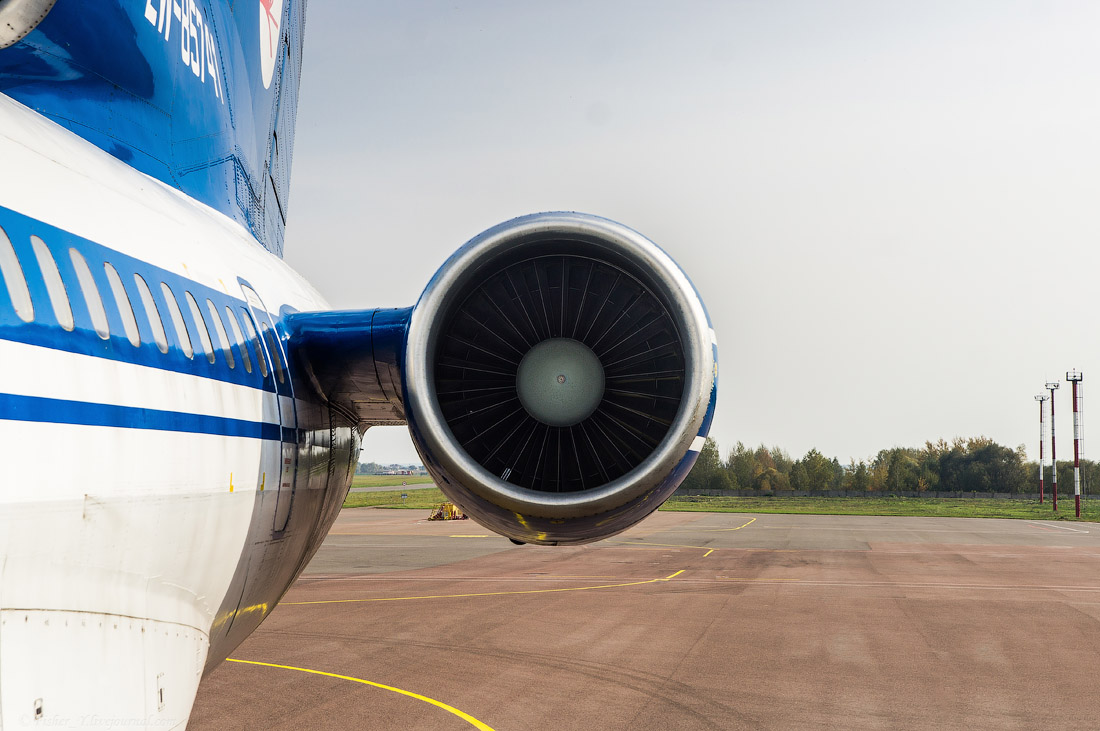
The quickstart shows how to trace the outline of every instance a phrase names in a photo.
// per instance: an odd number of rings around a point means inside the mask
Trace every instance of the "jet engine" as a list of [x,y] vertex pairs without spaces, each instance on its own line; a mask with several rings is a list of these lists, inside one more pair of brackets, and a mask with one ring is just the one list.
[[635,231],[606,219],[575,213],[543,213],[518,218],[489,229],[459,248],[434,275],[415,307],[410,309],[295,314],[288,318],[289,341],[315,385],[329,401],[358,413],[361,425],[407,423],[424,464],[447,497],[481,524],[520,543],[573,544],[598,540],[626,529],[656,509],[676,488],[693,465],[711,424],[717,386],[717,346],[705,309],[688,278],[664,251]]
[[405,413],[417,448],[440,488],[462,510],[486,526],[519,542],[547,544],[588,542],[617,533],[654,511],[687,475],[709,428],[716,393],[716,344],[705,310],[691,282],[666,253],[636,231],[603,218],[573,213],[548,213],[523,217],[499,225],[470,240],[443,264],[411,312],[403,361]]

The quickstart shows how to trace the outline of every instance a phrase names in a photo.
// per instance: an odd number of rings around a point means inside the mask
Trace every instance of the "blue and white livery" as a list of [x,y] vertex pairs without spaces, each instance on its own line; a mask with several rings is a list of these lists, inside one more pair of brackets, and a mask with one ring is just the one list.
[[518,543],[583,543],[618,533],[650,514],[677,486],[695,461],[713,415],[718,370],[714,333],[692,284],[666,253],[639,234],[612,221],[576,213],[538,214],[503,223],[470,240],[445,263],[411,309],[336,311],[282,260],[305,5],[295,0],[102,0],[0,0],[0,564],[0,729],[104,727],[184,729],[202,675],[218,665],[268,615],[320,546],[349,489],[363,431],[374,424],[407,424],[435,481],[466,513]]

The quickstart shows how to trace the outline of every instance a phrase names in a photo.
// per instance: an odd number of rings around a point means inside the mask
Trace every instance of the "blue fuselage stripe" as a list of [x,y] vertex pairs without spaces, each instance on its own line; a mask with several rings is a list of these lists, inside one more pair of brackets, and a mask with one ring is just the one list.
[[[258,368],[250,372],[243,368],[241,348],[254,363],[259,342],[250,340],[229,345],[236,366],[230,369],[227,356],[205,301],[214,304],[220,317],[228,306],[239,317],[249,317],[249,306],[244,300],[206,286],[0,205],[0,231],[5,232],[19,261],[34,307],[35,319],[26,324],[16,314],[2,278],[0,282],[0,339],[164,370],[273,392],[277,390],[273,375],[262,376]],[[71,332],[63,329],[54,316],[47,287],[31,245],[31,234],[41,237],[58,265],[76,326]],[[89,263],[108,318],[110,337],[106,341],[97,335],[67,250],[76,249]],[[109,262],[119,273],[140,334],[140,345],[136,347],[129,342],[104,267]],[[191,357],[184,354],[184,347],[169,318],[170,310],[161,285],[167,285],[173,292],[196,351]],[[218,339],[214,364],[208,361],[198,344],[199,326]],[[133,276],[139,275],[149,286],[157,311],[150,314],[145,308]],[[149,323],[153,319],[161,320],[168,343],[168,353],[159,350]],[[203,323],[197,322],[183,298],[186,291],[196,298]],[[281,318],[270,314],[277,333],[281,334]]]
[[0,419],[22,421],[168,431],[261,439],[279,441],[289,429],[282,429],[279,424],[173,411],[7,394],[0,394]]

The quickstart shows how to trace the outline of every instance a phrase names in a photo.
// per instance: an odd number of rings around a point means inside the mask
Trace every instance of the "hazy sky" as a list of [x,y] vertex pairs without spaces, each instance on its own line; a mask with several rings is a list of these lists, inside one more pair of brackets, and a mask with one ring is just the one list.
[[[410,305],[451,250],[498,221],[540,210],[580,210],[619,220],[650,237],[672,255],[695,282],[714,320],[720,347],[720,397],[712,434],[725,452],[736,440],[782,446],[797,458],[813,447],[846,463],[894,445],[919,446],[926,440],[983,434],[1036,456],[1038,436],[1036,393],[1073,366],[1100,380],[1096,282],[1100,261],[1100,5],[1091,2],[921,2],[468,3],[310,3],[285,257],[339,308]],[[416,460],[404,430],[380,430],[366,443],[362,459]],[[1060,455],[1072,454],[1070,399],[1066,387],[1058,393]]]

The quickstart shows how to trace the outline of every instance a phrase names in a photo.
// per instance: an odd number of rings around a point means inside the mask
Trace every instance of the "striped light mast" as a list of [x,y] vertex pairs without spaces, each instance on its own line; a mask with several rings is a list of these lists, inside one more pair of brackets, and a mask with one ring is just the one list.
[[1043,452],[1045,437],[1045,428],[1044,419],[1045,403],[1050,397],[1044,394],[1035,395],[1034,399],[1039,403],[1039,417],[1040,431],[1039,454],[1039,501],[1041,505],[1044,501],[1044,469]]
[[1073,413],[1074,443],[1074,480],[1075,514],[1078,519],[1081,515],[1080,498],[1081,493],[1080,474],[1080,436],[1079,385],[1083,378],[1083,374],[1075,370],[1066,373],[1066,379],[1072,383]]
[[1055,421],[1055,391],[1060,387],[1060,382],[1046,382],[1046,388],[1050,391],[1051,413],[1051,441],[1052,445],[1051,449],[1052,469],[1052,506],[1055,513],[1058,509],[1057,465],[1056,458]]

